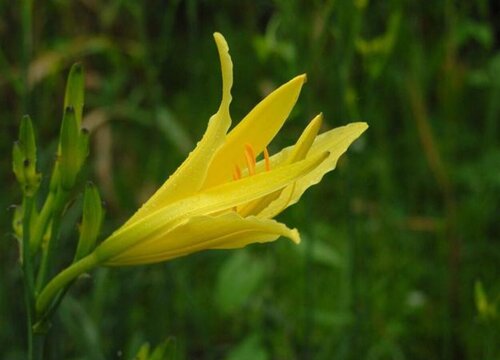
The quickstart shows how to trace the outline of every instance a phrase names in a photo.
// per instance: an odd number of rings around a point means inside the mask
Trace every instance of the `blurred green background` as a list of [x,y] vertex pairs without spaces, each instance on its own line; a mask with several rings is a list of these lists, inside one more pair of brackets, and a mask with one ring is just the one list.
[[[131,359],[145,341],[154,346],[166,341],[172,359],[500,359],[500,318],[495,308],[500,302],[500,7],[498,1],[333,1],[265,0],[217,1],[204,0],[144,1],[60,0],[33,2],[25,1],[0,1],[0,144],[1,148],[0,229],[0,354],[2,359],[25,359],[25,318],[17,247],[11,231],[12,206],[22,199],[10,168],[10,152],[22,114],[30,112],[37,128],[41,169],[47,179],[55,153],[67,73],[72,62],[82,62],[86,71],[85,125],[93,132],[90,159],[84,175],[97,184],[106,203],[105,236],[122,223],[171,173],[199,139],[220,98],[220,72],[212,32],[221,31],[229,43],[234,64],[233,121],[239,121],[266,93],[304,71],[309,79],[291,116],[269,150],[273,153],[294,142],[308,121],[321,111],[325,116],[324,130],[353,121],[367,121],[371,128],[352,146],[334,171],[279,218],[302,232],[303,242],[299,247],[285,240],[235,251],[210,251],[152,266],[97,270],[74,286],[55,319],[47,349],[51,359]],[[69,263],[74,250],[81,197],[66,214],[58,260],[60,268]]]

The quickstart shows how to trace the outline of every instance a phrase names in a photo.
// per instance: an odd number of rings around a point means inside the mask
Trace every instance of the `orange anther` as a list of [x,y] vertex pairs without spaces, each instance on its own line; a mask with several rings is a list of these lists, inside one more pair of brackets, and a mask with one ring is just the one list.
[[270,166],[270,160],[268,151],[266,146],[264,149],[264,155],[265,167],[266,171],[269,171],[271,167]]
[[237,165],[235,165],[235,167],[233,171],[233,180],[237,180],[241,179],[242,175],[240,167]]
[[253,148],[250,144],[246,144],[248,145],[245,145],[245,156],[249,175],[255,175],[256,171],[256,164],[255,153]]

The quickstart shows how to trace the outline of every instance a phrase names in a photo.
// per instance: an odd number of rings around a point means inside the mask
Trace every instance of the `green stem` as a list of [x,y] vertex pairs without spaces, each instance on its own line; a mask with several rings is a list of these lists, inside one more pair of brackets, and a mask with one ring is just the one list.
[[63,289],[59,291],[54,300],[52,300],[49,308],[45,310],[41,317],[37,318],[37,322],[33,326],[35,333],[39,330],[44,331],[45,328],[48,321],[59,306],[62,300],[71,286],[75,280],[71,280],[68,284],[64,285]]
[[34,333],[33,336],[33,343],[32,352],[30,360],[42,360],[43,358],[43,351],[45,339],[45,333]]
[[31,261],[31,257],[29,251],[29,223],[33,206],[33,200],[30,196],[23,199],[23,221],[22,228],[23,226],[22,249],[22,265],[24,285],[24,292],[27,320],[28,351],[29,359],[32,359],[33,341],[32,327],[33,319],[33,273]]
[[60,290],[62,289],[73,280],[83,273],[97,266],[99,262],[94,253],[91,254],[83,258],[70,266],[55,276],[43,289],[37,299],[36,304],[36,313],[41,316],[47,309],[52,301]]
[[36,224],[32,235],[30,239],[30,247],[33,254],[37,251],[42,241],[42,239],[45,233],[53,211],[54,193],[50,192],[47,197],[40,213],[37,219]]
[[[32,258],[34,253],[31,246],[32,244],[30,230],[30,223],[34,205],[34,198],[25,196],[23,200],[23,228],[22,251],[22,266],[27,318],[28,352],[28,360],[37,360],[42,359],[44,338],[44,335],[34,335],[33,330],[33,323],[35,315],[34,273]],[[24,114],[28,113],[30,105],[28,76],[30,63],[32,54],[32,16],[33,0],[22,0],[21,7],[22,48],[21,53],[22,68],[21,75],[21,107]]]
[[[45,284],[52,260],[56,242],[59,236],[59,231],[63,209],[65,204],[66,194],[65,190],[59,189],[55,195],[51,192],[49,195],[42,211],[45,210],[45,205],[47,205],[49,215],[47,219],[41,219],[46,222],[51,218],[52,220],[52,226],[50,238],[48,240],[46,245],[42,247],[42,257],[36,281],[35,288],[36,293],[38,294]],[[37,229],[45,227],[46,228],[47,224],[42,224],[42,220],[37,228]],[[45,230],[41,231],[42,237]],[[38,232],[36,236],[39,236]]]
[[25,301],[27,317],[28,356],[28,360],[36,360],[41,358],[43,351],[43,345],[44,339],[43,335],[34,335],[33,330],[33,324],[35,317],[35,310],[33,269],[32,258],[30,250],[30,222],[34,204],[33,197],[29,197],[25,196],[23,200],[23,218],[22,261],[23,278],[24,282]]
[[22,70],[21,74],[22,78],[22,109],[23,113],[29,113],[29,87],[28,80],[29,64],[31,59],[32,47],[32,12],[33,4],[32,0],[23,0],[21,7],[22,41],[22,52],[21,56],[22,62]]

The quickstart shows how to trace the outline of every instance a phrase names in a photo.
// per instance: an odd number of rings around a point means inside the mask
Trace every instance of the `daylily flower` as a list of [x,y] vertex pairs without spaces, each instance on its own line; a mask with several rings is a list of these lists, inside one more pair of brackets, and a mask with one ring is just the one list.
[[[328,131],[318,136],[322,120],[322,114],[315,117],[305,129],[295,144],[270,157],[266,148],[278,132],[289,115],[306,80],[306,75],[299,75],[275,90],[262,101],[235,127],[228,133],[231,123],[229,107],[232,99],[231,90],[233,81],[232,64],[227,43],[221,34],[215,32],[214,37],[217,45],[222,71],[222,100],[217,112],[210,118],[206,132],[185,161],[163,185],[125,224],[104,241],[90,254],[61,273],[63,279],[69,279],[97,265],[116,266],[143,264],[164,261],[208,249],[225,249],[240,248],[252,243],[273,241],[282,236],[297,243],[301,240],[298,231],[272,219],[289,206],[297,202],[307,188],[319,182],[325,173],[334,169],[338,159],[347,149],[349,145],[367,129],[366,123],[354,123]],[[54,292],[55,284],[49,284],[47,293]],[[46,298],[36,306],[40,309],[44,307]],[[60,278],[60,284],[69,282]],[[262,154],[261,161],[255,160]]]

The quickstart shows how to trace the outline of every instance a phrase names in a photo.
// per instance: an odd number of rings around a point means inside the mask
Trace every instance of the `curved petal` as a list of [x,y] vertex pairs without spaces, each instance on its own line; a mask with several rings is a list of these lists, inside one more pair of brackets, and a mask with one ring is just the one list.
[[246,117],[228,134],[226,140],[221,148],[219,148],[209,168],[206,180],[202,188],[208,188],[227,181],[231,180],[235,164],[244,169],[246,163],[245,156],[245,146],[250,145],[255,151],[256,155],[260,154],[276,135],[289,115],[297,100],[301,89],[306,80],[306,75],[300,75],[281,86],[269,95],[250,111]]
[[322,163],[327,157],[328,153],[321,153],[293,164],[283,166],[273,170],[211,188],[163,207],[159,210],[139,220],[122,227],[100,244],[94,251],[95,255],[101,262],[105,262],[139,243],[166,232],[175,227],[190,217],[202,215],[208,215],[230,210],[237,206],[254,200],[280,189],[302,177]]
[[[320,182],[324,174],[334,169],[340,156],[345,152],[352,142],[358,138],[369,126],[365,123],[359,122],[336,128],[319,135],[315,140],[311,147],[307,156],[314,156],[319,153],[328,152],[329,154],[326,160],[313,170],[282,190],[279,197],[257,215],[260,217],[269,218],[274,217],[289,206],[295,204],[300,198],[307,188]],[[283,150],[271,158],[271,162],[272,166],[279,166],[279,164],[285,162],[290,152],[294,150],[292,146]],[[258,164],[258,168],[264,165]]]
[[283,224],[273,220],[261,219],[254,217],[243,218],[234,212],[230,212],[219,216],[199,216],[193,217],[165,234],[148,242],[139,244],[129,249],[117,257],[112,259],[103,265],[116,266],[142,264],[159,262],[186,255],[195,252],[210,249],[227,249],[240,248],[252,243],[260,243],[273,241],[282,236],[289,238],[296,243],[300,243],[300,237],[297,229],[290,229]]
[[214,36],[219,54],[222,72],[222,100],[218,112],[210,118],[206,132],[195,148],[183,163],[142,207],[128,220],[127,224],[134,222],[152,213],[161,207],[174,202],[199,190],[206,177],[208,167],[217,149],[223,144],[227,132],[231,124],[231,120],[229,110],[231,99],[231,89],[233,81],[233,77],[232,70],[233,66],[229,52],[228,46],[223,36],[216,32]]

